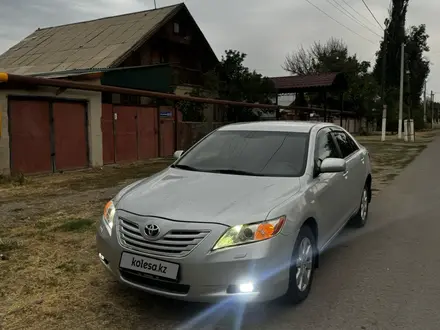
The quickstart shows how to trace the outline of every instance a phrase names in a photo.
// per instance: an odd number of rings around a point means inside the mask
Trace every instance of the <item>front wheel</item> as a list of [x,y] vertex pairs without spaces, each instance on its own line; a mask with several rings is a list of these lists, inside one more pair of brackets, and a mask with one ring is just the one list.
[[304,226],[300,231],[296,240],[290,267],[289,287],[284,299],[293,304],[298,304],[305,300],[308,296],[310,291],[313,279],[315,267],[316,249],[316,239],[310,227]]

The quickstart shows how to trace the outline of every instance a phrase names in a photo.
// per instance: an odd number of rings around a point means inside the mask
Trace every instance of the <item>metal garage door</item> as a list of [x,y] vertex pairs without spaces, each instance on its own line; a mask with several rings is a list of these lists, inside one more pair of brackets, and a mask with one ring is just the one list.
[[54,134],[55,166],[55,170],[66,170],[84,168],[88,167],[87,127],[86,110],[85,103],[61,102],[53,102],[52,107]]
[[9,100],[9,108],[11,149],[11,170],[14,174],[18,172],[27,173],[39,173],[88,167],[87,122],[86,104],[72,101],[67,102],[49,99],[14,99]]
[[9,105],[10,134],[11,150],[11,172],[16,173],[31,173],[48,172],[52,171],[50,127],[50,105],[48,101],[22,100],[10,100]]

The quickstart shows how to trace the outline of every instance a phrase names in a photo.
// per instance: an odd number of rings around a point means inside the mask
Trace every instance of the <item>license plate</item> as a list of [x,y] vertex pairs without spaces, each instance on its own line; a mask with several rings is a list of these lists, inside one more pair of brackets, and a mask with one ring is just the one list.
[[176,280],[178,275],[179,265],[177,264],[167,262],[146,257],[136,255],[124,252],[121,257],[120,266],[122,268],[157,276],[171,279]]

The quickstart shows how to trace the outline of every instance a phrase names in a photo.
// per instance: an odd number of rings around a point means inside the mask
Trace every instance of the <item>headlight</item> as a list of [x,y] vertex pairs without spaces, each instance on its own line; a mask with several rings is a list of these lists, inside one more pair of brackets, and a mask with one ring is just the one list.
[[213,250],[223,249],[222,248],[240,245],[264,240],[269,239],[277,235],[281,230],[286,220],[285,216],[276,219],[255,223],[243,225],[238,225],[231,228],[226,231],[217,242],[214,246]]
[[110,235],[111,235],[111,231],[113,227],[114,221],[114,217],[116,210],[112,200],[110,201],[105,205],[103,215],[103,219],[106,225]]

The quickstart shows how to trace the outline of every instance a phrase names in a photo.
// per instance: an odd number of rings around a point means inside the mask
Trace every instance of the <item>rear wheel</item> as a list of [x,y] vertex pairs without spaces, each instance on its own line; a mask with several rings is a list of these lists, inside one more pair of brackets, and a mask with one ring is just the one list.
[[368,219],[369,203],[369,186],[366,184],[363,190],[359,209],[358,213],[354,216],[350,222],[350,224],[354,227],[359,228],[364,227]]
[[304,225],[299,233],[295,245],[292,257],[290,269],[289,286],[288,290],[285,296],[285,300],[293,304],[298,304],[305,300],[309,294],[313,279],[315,267],[316,249],[316,239],[310,227]]

